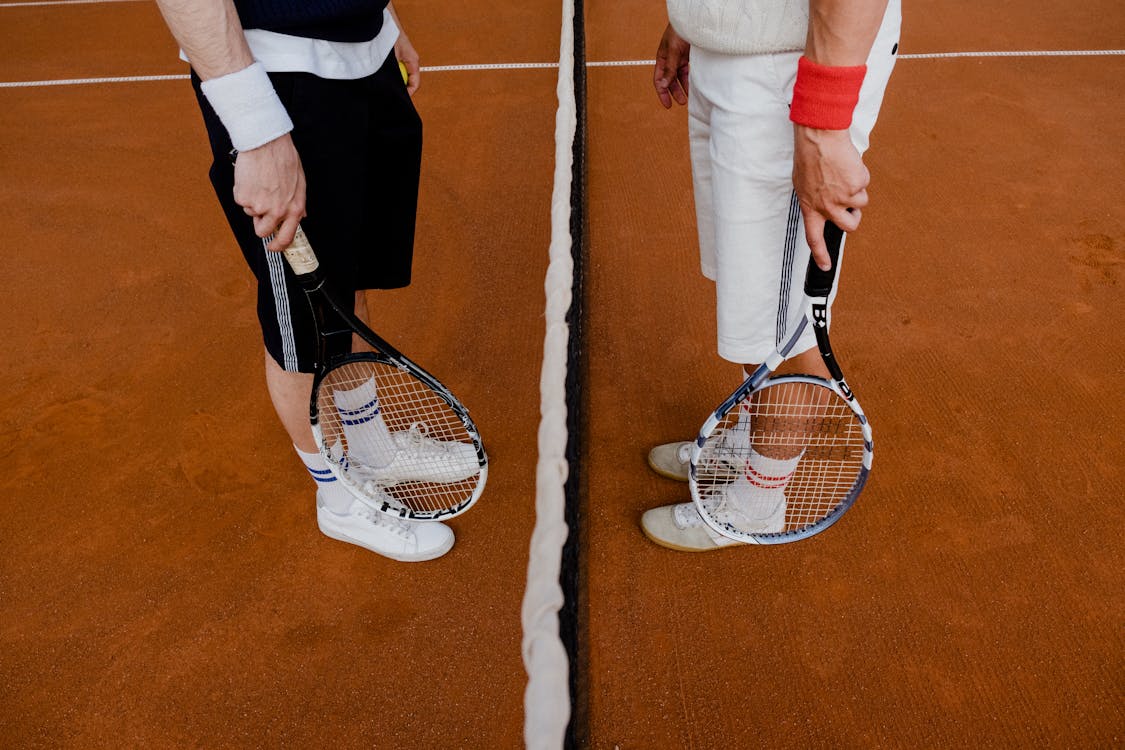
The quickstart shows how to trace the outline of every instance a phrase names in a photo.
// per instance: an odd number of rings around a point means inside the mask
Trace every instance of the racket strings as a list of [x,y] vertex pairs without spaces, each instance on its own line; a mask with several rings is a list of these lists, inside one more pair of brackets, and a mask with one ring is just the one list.
[[827,519],[852,494],[863,471],[866,445],[862,423],[844,399],[826,385],[802,381],[767,384],[729,411],[706,439],[696,462],[695,482],[702,511],[722,527],[741,535],[771,534],[797,531]]
[[377,507],[387,506],[392,512],[403,509],[413,514],[430,514],[458,510],[472,501],[481,477],[481,462],[476,443],[464,421],[443,397],[411,373],[391,364],[372,360],[349,361],[329,371],[318,383],[316,424],[324,453],[339,477],[351,490]]

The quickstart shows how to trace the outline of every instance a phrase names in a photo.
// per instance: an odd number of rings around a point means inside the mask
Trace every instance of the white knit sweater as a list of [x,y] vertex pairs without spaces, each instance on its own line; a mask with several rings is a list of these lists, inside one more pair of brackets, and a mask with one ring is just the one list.
[[676,32],[693,45],[711,51],[728,54],[761,54],[800,50],[805,48],[808,23],[808,0],[667,0],[669,20]]

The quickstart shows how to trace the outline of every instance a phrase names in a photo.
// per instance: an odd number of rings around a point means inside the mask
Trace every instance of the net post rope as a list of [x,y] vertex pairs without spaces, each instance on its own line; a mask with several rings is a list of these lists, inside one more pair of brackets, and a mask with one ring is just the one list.
[[551,231],[548,266],[544,286],[546,300],[544,348],[540,387],[539,455],[536,472],[536,521],[530,543],[527,582],[521,612],[523,630],[522,654],[528,681],[524,697],[524,741],[528,750],[555,750],[562,749],[571,712],[568,655],[559,635],[559,612],[565,601],[560,579],[562,550],[569,532],[565,519],[565,484],[569,469],[565,456],[568,436],[565,387],[570,329],[566,321],[572,300],[574,278],[570,227],[573,149],[577,125],[577,109],[574,80],[574,1],[563,0],[555,136],[555,167],[551,209]]

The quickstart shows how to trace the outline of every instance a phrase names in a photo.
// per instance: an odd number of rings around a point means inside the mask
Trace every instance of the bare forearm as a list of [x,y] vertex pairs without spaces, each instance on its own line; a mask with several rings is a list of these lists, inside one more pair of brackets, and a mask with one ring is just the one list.
[[865,64],[885,13],[888,0],[810,0],[810,17],[805,56],[814,62],[830,66],[857,66]]
[[156,0],[169,29],[186,54],[192,66],[201,79],[206,80],[244,69],[254,62],[232,0]]
[[264,68],[255,63],[232,0],[156,0],[170,30],[203,82],[203,92],[230,135],[231,143],[239,153],[234,172],[234,199],[253,220],[255,232],[262,238],[275,235],[269,249],[282,250],[292,241],[299,221],[305,216],[305,180],[299,157],[289,134],[292,123]]
[[387,9],[391,15],[396,25],[401,31],[403,27],[397,15],[396,11],[392,2],[387,3]]

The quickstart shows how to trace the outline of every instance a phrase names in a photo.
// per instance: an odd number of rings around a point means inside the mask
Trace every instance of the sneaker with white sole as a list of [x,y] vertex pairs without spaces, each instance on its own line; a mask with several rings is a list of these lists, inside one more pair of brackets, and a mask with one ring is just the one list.
[[414,522],[393,517],[375,510],[359,500],[353,503],[346,514],[336,514],[326,507],[319,492],[317,498],[317,519],[319,528],[325,535],[337,540],[363,547],[373,552],[397,561],[410,562],[430,560],[442,556],[451,549],[455,541],[452,529],[444,524],[437,522]]
[[390,433],[396,449],[393,458],[384,466],[376,467],[351,461],[347,471],[360,481],[370,481],[379,486],[389,486],[406,482],[455,483],[477,475],[481,470],[474,444],[455,441],[444,441],[429,437],[424,423],[417,423],[409,429]]
[[746,476],[741,476],[734,481],[714,489],[704,502],[709,514],[714,520],[727,524],[743,534],[760,534],[781,532],[785,529],[786,507],[786,496],[781,488],[764,489],[751,483]]
[[689,477],[691,442],[684,441],[668,443],[653,447],[648,454],[648,463],[651,469],[661,476],[678,481],[688,481]]
[[[687,482],[689,478],[691,450],[693,443],[689,441],[680,441],[654,446],[648,454],[648,463],[651,469],[660,475],[670,479]],[[726,429],[719,438],[718,442],[708,443],[712,453],[730,452],[735,458],[730,461],[742,462],[749,449],[748,434],[745,429]]]
[[674,550],[690,552],[711,551],[743,543],[720,534],[709,527],[701,517],[693,502],[653,508],[644,514],[641,521],[642,530],[648,538],[657,544]]

